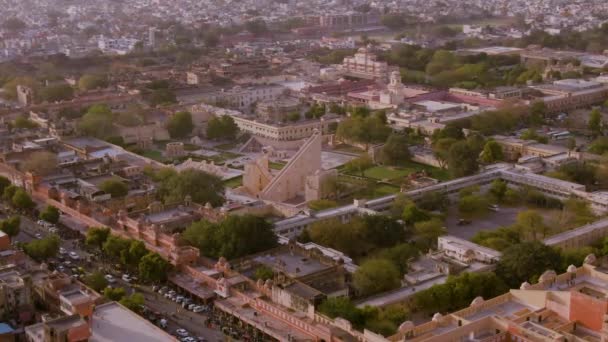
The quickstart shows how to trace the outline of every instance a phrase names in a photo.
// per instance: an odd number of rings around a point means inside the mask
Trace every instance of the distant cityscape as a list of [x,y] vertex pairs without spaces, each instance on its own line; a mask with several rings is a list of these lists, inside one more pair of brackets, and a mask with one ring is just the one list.
[[608,2],[596,0],[396,0],[392,1],[326,0],[123,0],[2,0],[0,12],[0,341],[57,342],[239,341],[492,342],[608,342],[608,8]]

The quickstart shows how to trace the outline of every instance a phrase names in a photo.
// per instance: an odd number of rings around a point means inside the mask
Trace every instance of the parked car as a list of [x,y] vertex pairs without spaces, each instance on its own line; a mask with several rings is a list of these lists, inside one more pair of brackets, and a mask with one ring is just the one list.
[[204,307],[202,306],[196,306],[192,311],[196,313],[200,313],[200,312],[204,311]]
[[35,236],[36,239],[42,239],[42,234],[38,233],[36,233]]
[[59,253],[63,255],[67,254],[67,250],[65,248],[61,247],[59,249]]
[[75,260],[79,260],[80,258],[78,254],[76,252],[72,251],[73,252],[69,252],[69,255],[71,259]]
[[189,332],[184,329],[181,328],[176,330],[176,334],[181,337],[184,337],[189,336]]
[[111,284],[116,282],[116,280],[111,274],[107,274],[103,277],[110,283],[111,283]]
[[187,309],[191,311],[193,311],[194,308],[198,306],[195,304],[188,304]]
[[123,274],[122,276],[122,280],[128,283],[132,280],[131,279],[129,275],[127,274]]

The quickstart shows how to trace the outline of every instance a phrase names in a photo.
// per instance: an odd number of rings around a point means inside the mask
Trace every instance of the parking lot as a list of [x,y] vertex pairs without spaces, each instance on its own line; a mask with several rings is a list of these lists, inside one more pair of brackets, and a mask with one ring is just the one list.
[[[459,224],[460,216],[458,212],[457,205],[453,205],[449,207],[446,223],[448,234],[465,239],[470,240],[478,231],[491,231],[514,224],[516,221],[518,213],[530,209],[526,207],[508,207],[502,206],[496,211],[488,211],[487,214],[476,218],[470,219],[468,224]],[[554,212],[550,210],[536,210],[544,217],[546,223],[552,221]]]

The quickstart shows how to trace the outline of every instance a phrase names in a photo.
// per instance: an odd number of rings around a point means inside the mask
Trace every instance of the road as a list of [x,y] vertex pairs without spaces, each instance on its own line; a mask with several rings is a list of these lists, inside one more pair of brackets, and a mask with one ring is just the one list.
[[[154,311],[162,313],[169,323],[166,331],[172,334],[179,328],[185,329],[192,335],[211,342],[224,341],[226,337],[218,330],[209,328],[204,324],[208,317],[204,315],[186,310],[172,301],[165,298],[159,294],[154,293],[149,286],[137,285],[137,289],[131,284],[121,279],[122,274],[114,267],[105,263],[97,257],[84,249],[84,235],[88,226],[76,218],[63,213],[57,226],[58,234],[61,238],[61,246],[66,252],[49,261],[49,265],[52,269],[61,266],[63,272],[69,275],[73,275],[73,269],[82,268],[85,275],[99,271],[106,273],[112,273],[117,280],[111,286],[125,288],[128,295],[137,291],[143,293],[145,300],[145,305]],[[37,224],[37,219],[21,215],[20,233],[15,237],[14,241],[25,243],[50,235],[49,228]],[[78,255],[78,259],[69,258],[68,252],[74,252]],[[10,213],[11,209],[5,208],[4,212]],[[42,209],[44,205],[39,204],[38,208]]]

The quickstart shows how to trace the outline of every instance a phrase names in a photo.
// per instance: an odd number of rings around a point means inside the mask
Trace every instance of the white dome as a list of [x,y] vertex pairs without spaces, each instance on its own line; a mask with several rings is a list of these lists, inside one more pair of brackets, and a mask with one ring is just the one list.
[[531,286],[530,283],[526,282],[523,282],[520,287],[521,290],[525,290],[529,288]]
[[577,271],[577,270],[576,266],[572,265],[571,265],[567,268],[567,272],[570,273],[576,273]]
[[415,326],[413,322],[411,321],[405,321],[399,326],[398,331],[400,331],[400,332],[413,329]]
[[587,255],[584,260],[584,264],[595,264],[597,260],[596,256],[592,253],[592,254]]
[[477,297],[471,302],[471,306],[474,306],[479,305],[483,303],[484,303],[484,301],[483,297],[479,296]]
[[443,318],[442,314],[438,313],[435,313],[432,318],[432,321],[437,322]]
[[552,281],[556,276],[556,272],[552,270],[547,270],[540,276],[539,281],[542,282]]

